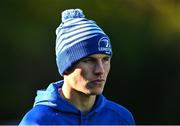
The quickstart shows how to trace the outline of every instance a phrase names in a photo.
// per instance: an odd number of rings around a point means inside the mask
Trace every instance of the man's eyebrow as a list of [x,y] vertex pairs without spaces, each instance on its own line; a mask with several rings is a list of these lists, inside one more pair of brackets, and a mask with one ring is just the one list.
[[107,55],[105,56],[103,57],[105,58],[111,58],[111,56]]
[[97,59],[91,56],[87,57],[83,59]]

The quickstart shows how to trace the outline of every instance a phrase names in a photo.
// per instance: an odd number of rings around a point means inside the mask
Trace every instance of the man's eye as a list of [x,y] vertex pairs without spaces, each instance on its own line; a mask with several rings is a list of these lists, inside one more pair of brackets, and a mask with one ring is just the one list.
[[109,57],[105,57],[104,59],[103,57],[103,61],[106,61],[104,62],[109,61],[110,61],[110,58]]

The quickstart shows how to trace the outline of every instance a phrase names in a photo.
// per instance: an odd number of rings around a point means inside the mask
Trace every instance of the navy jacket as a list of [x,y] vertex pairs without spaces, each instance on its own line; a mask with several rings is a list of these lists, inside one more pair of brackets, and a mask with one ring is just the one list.
[[116,103],[112,101],[108,100],[102,95],[97,96],[97,99],[91,111],[85,114],[84,114],[80,111],[74,106],[67,101],[62,98],[58,91],[58,88],[62,87],[63,81],[59,81],[54,83],[50,84],[46,90],[41,90],[37,91],[37,95],[35,99],[34,107],[28,112],[26,114],[21,121],[19,125],[135,125],[135,122],[132,115],[127,109]]

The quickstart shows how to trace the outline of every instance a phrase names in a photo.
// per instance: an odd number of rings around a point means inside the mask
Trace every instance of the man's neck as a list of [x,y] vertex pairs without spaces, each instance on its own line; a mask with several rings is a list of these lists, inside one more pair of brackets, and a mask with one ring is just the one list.
[[94,104],[96,99],[96,95],[87,95],[81,92],[79,92],[70,88],[69,88],[67,84],[63,84],[62,89],[59,90],[59,91],[64,98],[79,109],[80,111],[84,113],[88,113],[92,108]]

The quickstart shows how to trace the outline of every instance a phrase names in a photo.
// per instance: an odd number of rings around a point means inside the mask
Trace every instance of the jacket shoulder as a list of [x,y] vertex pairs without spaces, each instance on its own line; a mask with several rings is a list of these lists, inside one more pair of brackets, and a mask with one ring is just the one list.
[[43,125],[51,123],[49,122],[53,123],[52,122],[51,120],[54,118],[52,118],[55,113],[56,113],[55,110],[50,107],[42,105],[38,105],[34,107],[25,114],[19,125],[36,125],[38,124]]
[[112,112],[123,120],[128,124],[135,125],[135,123],[134,118],[132,114],[128,109],[121,105],[117,103],[110,100],[107,100],[106,103],[105,107],[106,109],[107,110]]

